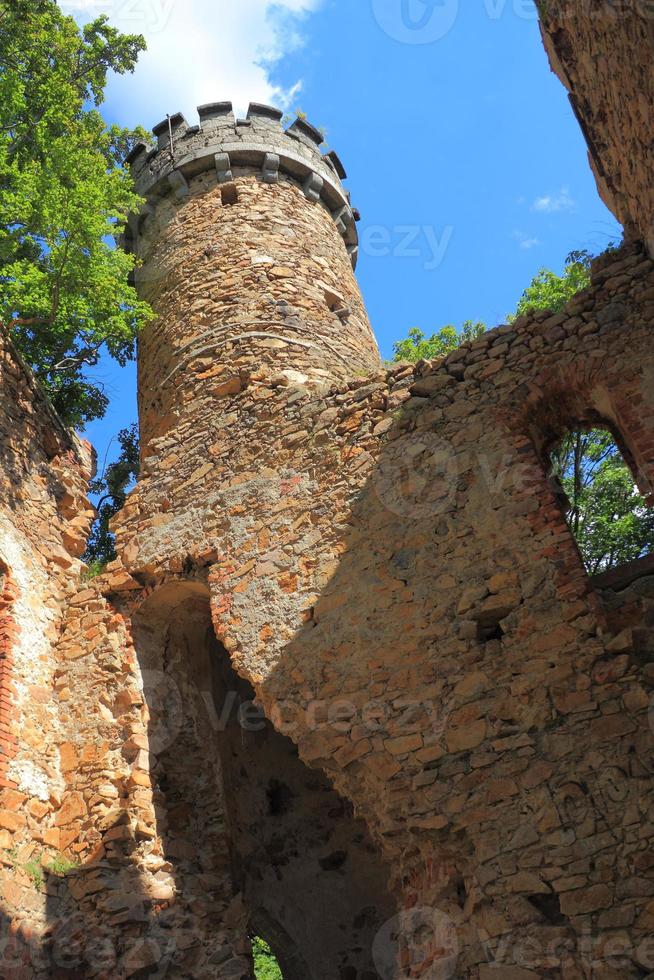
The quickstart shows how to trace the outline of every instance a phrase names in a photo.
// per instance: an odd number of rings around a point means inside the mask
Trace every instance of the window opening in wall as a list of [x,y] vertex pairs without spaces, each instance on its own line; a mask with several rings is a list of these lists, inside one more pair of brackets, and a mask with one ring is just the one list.
[[237,203],[239,199],[238,194],[238,189],[234,183],[227,183],[221,187],[221,197],[222,205],[225,206],[233,205]]
[[552,475],[557,484],[570,528],[578,544],[588,573],[596,575],[654,553],[654,510],[650,509],[637,486],[634,476],[611,432],[604,428],[589,428],[569,431],[551,453]]
[[284,980],[280,967],[269,945],[261,937],[252,937],[252,947],[254,963],[254,973],[256,980]]

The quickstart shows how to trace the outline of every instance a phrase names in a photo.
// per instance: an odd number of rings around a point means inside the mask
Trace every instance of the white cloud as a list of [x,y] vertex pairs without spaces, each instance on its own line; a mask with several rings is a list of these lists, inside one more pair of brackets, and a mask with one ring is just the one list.
[[540,197],[535,200],[532,206],[532,210],[544,213],[554,213],[568,211],[574,211],[576,208],[576,203],[570,194],[569,188],[564,186],[558,193],[551,194]]
[[299,79],[285,89],[276,86],[271,79],[271,72],[284,56],[304,44],[303,30],[307,16],[321,5],[322,0],[60,0],[61,7],[82,22],[104,13],[122,32],[143,33],[149,49],[142,54],[134,74],[111,79],[108,88],[108,108],[126,125],[141,122],[147,125],[157,122],[169,112],[183,111],[191,123],[196,121],[195,106],[206,102],[232,100],[237,111],[242,114],[250,101],[273,103],[283,108],[292,107],[302,85]]
[[540,245],[541,241],[535,237],[530,237],[520,230],[515,230],[513,233],[513,237],[518,241],[522,249],[529,250]]

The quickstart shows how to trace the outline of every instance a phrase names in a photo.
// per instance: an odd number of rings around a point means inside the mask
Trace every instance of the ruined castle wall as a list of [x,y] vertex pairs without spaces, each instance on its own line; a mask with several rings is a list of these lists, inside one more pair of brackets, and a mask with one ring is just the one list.
[[[256,105],[238,122],[225,102],[200,108],[199,127],[175,116],[156,127],[157,147],[137,146],[130,157],[147,204],[131,221],[128,242],[142,260],[138,286],[160,314],[141,339],[139,371],[144,450],[141,479],[116,523],[120,558],[94,583],[79,584],[79,561],[89,514],[82,494],[89,464],[80,445],[60,427],[6,340],[0,349],[0,734],[1,975],[11,978],[167,976],[251,980],[248,930],[278,941],[288,980],[456,977],[640,978],[654,973],[653,765],[654,603],[651,562],[622,580],[589,580],[564,517],[560,488],[549,476],[549,450],[570,427],[603,425],[613,430],[645,498],[654,503],[654,264],[634,242],[596,262],[592,286],[560,313],[521,317],[440,360],[382,370],[355,281],[356,223],[337,156],[320,152],[322,135],[302,119],[282,132],[279,112]],[[632,238],[648,238],[652,222],[647,146],[651,32],[643,6],[589,2],[540,4],[551,63],[573,95],[602,193]],[[41,854],[69,859],[68,873],[45,869],[42,886],[35,879]],[[268,716],[252,726],[252,690]],[[240,699],[237,717],[227,707],[232,692]]]
[[602,198],[626,229],[627,234],[647,242],[650,254],[654,254],[654,194],[651,177],[651,134],[654,123],[654,74],[651,69],[654,50],[654,11],[649,0],[544,0],[538,4],[544,41],[552,67],[569,92],[571,101],[589,147],[589,156]]
[[76,693],[60,723],[65,740],[59,747],[66,785],[57,816],[61,851],[72,863],[64,876],[48,875],[47,933],[35,925],[37,955],[30,953],[34,978],[47,978],[65,963],[86,977],[128,977],[146,971],[164,971],[167,976],[250,978],[251,972],[245,913],[232,882],[221,771],[209,713],[201,693],[211,688],[205,680],[207,614],[202,607],[202,589],[191,584],[149,599],[128,576],[111,574],[90,583],[72,600],[58,649],[58,683]]
[[[66,602],[75,591],[92,511],[84,495],[92,464],[90,450],[64,429],[6,337],[0,340],[0,603],[0,856],[3,868],[2,892],[4,917],[16,913],[18,923],[26,908],[43,913],[43,903],[20,868],[43,851],[56,854],[58,839],[55,812],[65,789],[55,735],[62,698],[55,686],[56,658],[54,651]],[[3,940],[8,924],[3,920]]]
[[73,598],[58,649],[57,685],[76,693],[60,721],[65,740],[59,746],[66,785],[56,816],[60,850],[73,864],[64,875],[46,874],[46,916],[26,915],[33,936],[25,951],[35,980],[43,980],[65,964],[90,976],[128,977],[142,970],[165,970],[167,976],[252,978],[248,935],[261,933],[277,946],[288,980],[341,977],[372,977],[371,941],[394,908],[387,886],[388,873],[361,820],[357,820],[323,775],[303,765],[291,740],[275,732],[252,702],[253,694],[232,670],[227,653],[217,642],[212,624],[208,588],[198,568],[153,589],[142,589],[117,564]]
[[396,892],[408,906],[427,904],[455,929],[459,976],[485,976],[489,961],[505,969],[562,970],[561,942],[570,946],[570,969],[581,969],[590,954],[606,965],[605,943],[627,935],[629,950],[622,976],[637,976],[650,955],[646,942],[654,888],[648,863],[652,736],[648,714],[653,680],[644,645],[612,615],[588,579],[548,471],[547,450],[570,426],[604,423],[615,431],[645,495],[652,497],[654,390],[649,338],[654,307],[654,267],[638,246],[608,256],[595,269],[593,285],[558,316],[539,313],[492,332],[439,363],[400,367],[323,391],[257,377],[198,416],[184,418],[152,447],[142,480],[119,520],[119,542],[129,570],[155,583],[210,564],[214,625],[237,670],[252,682],[274,726],[297,742],[302,759],[324,770],[367,822],[394,870]]

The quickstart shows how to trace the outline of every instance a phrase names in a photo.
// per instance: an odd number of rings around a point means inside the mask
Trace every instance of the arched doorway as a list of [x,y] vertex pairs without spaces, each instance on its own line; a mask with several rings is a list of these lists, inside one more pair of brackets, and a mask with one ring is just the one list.
[[387,872],[362,820],[355,819],[350,805],[337,794],[322,771],[310,769],[299,759],[294,742],[275,731],[254,703],[253,689],[234,672],[227,652],[216,639],[211,620],[208,589],[200,582],[182,582],[164,586],[149,598],[135,618],[134,635],[149,716],[150,764],[159,799],[159,828],[180,896],[195,894],[197,907],[229,922],[248,945],[248,936],[259,935],[269,942],[280,964],[284,980],[376,980],[371,953],[374,936],[395,910],[387,888]]

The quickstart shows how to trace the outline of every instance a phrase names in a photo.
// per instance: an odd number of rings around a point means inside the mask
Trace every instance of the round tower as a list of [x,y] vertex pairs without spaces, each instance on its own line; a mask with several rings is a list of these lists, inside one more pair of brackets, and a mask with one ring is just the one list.
[[206,378],[223,379],[226,386],[236,386],[244,374],[310,384],[339,381],[380,368],[379,354],[354,274],[358,250],[357,214],[341,181],[347,176],[336,152],[322,153],[323,135],[302,118],[284,130],[279,109],[251,103],[246,119],[236,119],[230,102],[199,106],[199,125],[190,126],[181,114],[168,117],[153,129],[158,145],[137,144],[128,157],[139,193],[147,200],[140,213],[131,217],[125,243],[140,259],[135,278],[140,295],[151,303],[158,317],[143,330],[139,345],[139,406],[144,444],[161,435],[193,409]]

